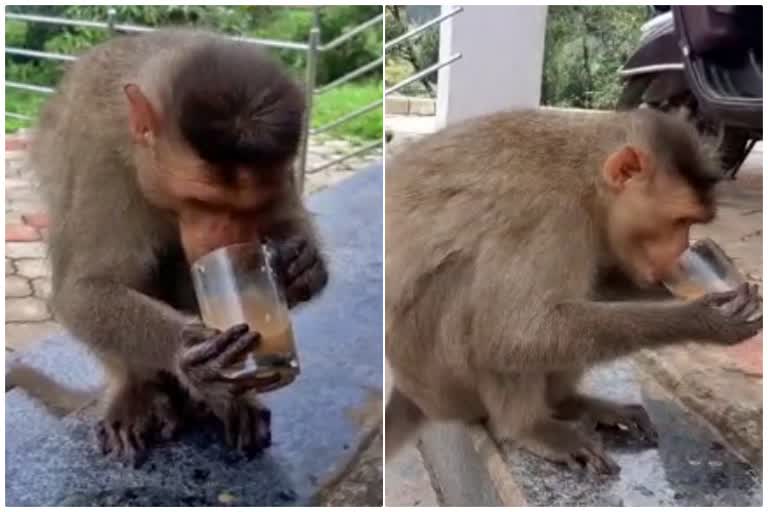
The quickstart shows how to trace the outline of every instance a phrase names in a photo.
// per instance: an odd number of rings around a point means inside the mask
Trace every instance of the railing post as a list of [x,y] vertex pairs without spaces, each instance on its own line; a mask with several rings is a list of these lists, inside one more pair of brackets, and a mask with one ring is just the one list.
[[319,56],[319,49],[321,36],[320,32],[319,13],[319,7],[313,7],[313,24],[309,34],[307,54],[307,58],[305,82],[305,97],[306,109],[304,121],[299,164],[296,170],[297,174],[296,181],[299,193],[303,193],[306,169],[307,167],[312,110],[317,71],[317,63]]
[[115,36],[116,32],[115,28],[116,22],[117,12],[115,8],[108,8],[107,13],[107,20],[108,30],[111,36]]

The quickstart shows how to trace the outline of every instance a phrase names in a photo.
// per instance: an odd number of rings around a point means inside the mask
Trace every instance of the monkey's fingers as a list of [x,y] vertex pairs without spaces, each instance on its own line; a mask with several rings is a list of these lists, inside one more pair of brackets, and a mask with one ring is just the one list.
[[175,438],[178,432],[179,428],[179,423],[175,421],[168,421],[163,424],[160,429],[159,432],[161,439],[165,441],[169,441]]
[[170,401],[166,399],[156,401],[155,405],[154,420],[156,424],[156,429],[159,434],[161,439],[167,441],[173,439],[178,432],[179,424],[179,419]]
[[146,426],[138,422],[133,425],[124,429],[127,433],[125,437],[129,440],[131,445],[137,453],[139,453],[146,451],[146,443],[145,438],[147,435],[148,431]]
[[263,408],[258,409],[257,418],[258,435],[262,443],[262,447],[266,448],[272,445],[271,426],[271,412],[268,408]]
[[741,312],[740,317],[748,321],[758,321],[762,319],[762,298],[759,293],[759,286],[755,284],[751,284],[749,291],[749,300],[747,305]]
[[240,414],[240,419],[238,445],[238,451],[243,454],[250,457],[261,452],[267,447],[271,445],[271,432],[270,428],[271,418],[271,414],[269,410],[253,403],[246,406],[244,406]]
[[701,299],[705,305],[713,307],[718,307],[723,305],[733,300],[739,293],[738,289],[734,290],[731,290],[724,292],[711,293],[706,295]]
[[234,364],[241,362],[248,353],[256,349],[260,343],[261,337],[259,333],[255,332],[248,332],[240,337],[216,358],[222,368],[227,368]]
[[110,453],[112,449],[110,442],[110,438],[106,428],[105,421],[101,419],[96,425],[95,430],[96,446],[101,455],[106,455]]
[[118,430],[122,449],[120,455],[121,460],[130,467],[137,468],[143,461],[143,451],[140,447],[144,446],[143,441],[136,434],[133,427],[125,426]]
[[586,460],[576,455],[571,455],[569,454],[564,457],[562,462],[566,465],[569,470],[576,472],[583,471],[586,465]]
[[112,457],[117,458],[121,457],[123,451],[122,442],[119,435],[117,431],[118,425],[108,421],[105,424],[105,429],[107,436],[107,441],[109,448],[108,452]]
[[297,255],[292,261],[288,261],[285,271],[286,277],[289,282],[304,273],[314,265],[315,265],[319,257],[318,252],[307,244],[304,244]]
[[[262,392],[269,391],[278,387],[282,377],[277,372],[271,375],[265,376],[258,370],[245,372],[238,372],[234,375],[228,375],[221,379],[233,385],[231,390],[234,395],[238,396],[251,391]],[[285,358],[280,358],[280,361],[285,361]]]
[[304,252],[308,243],[304,237],[293,237],[286,240],[272,243],[274,250],[272,264],[275,269],[279,272],[285,272],[288,266]]
[[733,316],[738,314],[743,308],[749,304],[752,298],[751,287],[745,283],[737,289],[737,293],[733,300],[726,302],[722,307],[723,313],[728,316]]
[[286,294],[290,307],[302,302],[309,300],[326,286],[328,279],[328,274],[321,259],[316,259],[313,266],[297,277],[289,286]]
[[250,410],[247,408],[242,408],[239,415],[239,427],[237,443],[237,449],[241,454],[250,455],[253,449],[254,434],[253,430],[255,426],[253,417]]
[[601,450],[593,448],[586,449],[584,455],[586,462],[587,469],[599,475],[616,475],[621,471],[621,467],[615,462],[605,453]]
[[744,308],[739,312],[739,318],[749,322],[761,321],[762,317],[762,299],[754,297],[748,301]]
[[586,446],[573,455],[589,470],[600,475],[613,475],[620,473],[620,466],[616,463],[601,449],[594,446]]
[[249,328],[247,324],[238,324],[194,347],[183,355],[182,364],[186,366],[194,366],[206,363],[210,360],[216,358],[230,346],[245,334]]

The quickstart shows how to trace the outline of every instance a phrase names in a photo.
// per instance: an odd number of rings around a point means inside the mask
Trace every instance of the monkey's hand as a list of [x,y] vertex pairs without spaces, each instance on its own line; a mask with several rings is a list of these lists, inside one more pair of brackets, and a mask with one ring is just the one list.
[[249,457],[255,455],[271,445],[271,412],[259,400],[256,392],[251,391],[235,397],[228,401],[220,402],[211,407],[212,412],[224,425],[226,442],[228,446]]
[[260,389],[269,389],[274,381],[241,373],[236,377],[230,376],[247,354],[258,346],[260,339],[259,333],[249,332],[247,325],[236,325],[223,332],[197,325],[187,327],[182,334],[184,342],[177,367],[178,377],[183,386],[187,388],[193,398],[204,404],[225,425],[227,443],[248,455],[255,453],[270,445],[271,441],[270,422],[270,411],[258,401],[257,394]]
[[317,295],[326,286],[328,279],[328,273],[324,259],[317,246],[312,242],[303,237],[295,237],[282,241],[272,243],[273,255],[271,263],[283,290],[289,307],[293,307],[299,303],[307,301]]
[[193,398],[213,408],[220,403],[226,402],[249,390],[269,387],[273,382],[238,370],[248,353],[256,349],[260,341],[260,334],[249,331],[247,325],[241,324],[232,327],[223,332],[200,325],[187,326],[181,335],[183,340],[176,366],[176,376]]
[[752,337],[762,329],[762,301],[759,295],[757,286],[746,283],[735,290],[722,293],[714,293],[708,294],[690,304],[704,329],[703,338],[727,345],[735,344]]

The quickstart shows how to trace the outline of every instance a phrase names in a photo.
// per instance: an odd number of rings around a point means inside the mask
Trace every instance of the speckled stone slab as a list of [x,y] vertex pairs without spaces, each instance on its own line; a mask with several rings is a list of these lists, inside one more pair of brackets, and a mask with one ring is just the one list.
[[[382,170],[379,164],[311,197],[308,203],[322,232],[331,265],[332,279],[321,298],[296,310],[294,324],[303,372],[291,386],[264,396],[273,414],[273,445],[264,455],[248,461],[227,449],[216,430],[206,428],[156,449],[139,469],[127,469],[95,454],[92,443],[92,426],[95,420],[89,409],[60,421],[17,389],[6,393],[6,506],[214,506],[218,505],[251,506],[311,505],[318,490],[347,466],[370,433],[355,420],[352,412],[366,406],[370,397],[380,395],[382,387]],[[92,359],[72,339],[61,335],[45,341],[38,348],[21,356],[26,364],[46,370],[58,380],[86,389],[99,382],[100,372]]]
[[620,361],[595,372],[587,382],[587,388],[595,395],[628,403],[643,403],[659,432],[659,447],[650,449],[639,444],[627,443],[612,435],[603,437],[606,448],[621,468],[619,476],[601,478],[570,471],[517,451],[505,450],[509,471],[522,490],[530,506],[760,506],[762,501],[762,469],[750,467],[726,449],[700,420],[683,409],[652,381],[641,381],[629,361]]
[[652,380],[642,378],[629,360],[623,360],[596,370],[586,382],[586,389],[594,395],[629,403],[643,403],[659,433],[658,448],[649,448],[615,434],[603,434],[603,441],[608,452],[621,467],[620,475],[612,477],[599,477],[553,464],[509,447],[499,449],[482,426],[467,428],[454,424],[434,424],[423,431],[420,446],[439,488],[444,506],[762,506],[762,469],[743,462],[727,449],[700,419],[684,409]]

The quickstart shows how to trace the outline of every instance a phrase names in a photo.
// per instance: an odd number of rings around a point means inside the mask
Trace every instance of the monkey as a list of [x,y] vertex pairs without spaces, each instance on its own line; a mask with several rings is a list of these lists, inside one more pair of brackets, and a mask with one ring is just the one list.
[[385,412],[386,459],[390,459],[427,421],[483,422],[498,445],[511,444],[550,461],[601,474],[614,474],[620,469],[584,426],[627,427],[629,433],[654,444],[658,435],[642,405],[616,403],[579,392],[581,377],[592,367],[638,351],[691,341],[729,345],[751,337],[762,328],[761,301],[757,288],[746,284],[734,291],[710,294],[685,302],[663,293],[662,280],[689,244],[690,227],[714,220],[718,172],[707,145],[689,124],[676,117],[649,110],[590,114],[533,109],[488,114],[439,131],[405,148],[387,162],[385,213],[385,350],[395,386]]
[[290,308],[312,299],[324,289],[329,275],[316,227],[297,190],[293,169],[306,112],[302,87],[275,61],[256,46],[203,31],[163,29],[146,34],[118,36],[87,51],[67,69],[56,91],[42,109],[31,143],[30,160],[51,219],[47,249],[52,271],[51,306],[58,320],[102,362],[107,376],[96,433],[97,444],[104,454],[132,464],[140,463],[152,443],[171,438],[186,424],[195,420],[185,412],[205,410],[222,422],[228,444],[247,455],[258,454],[271,443],[270,413],[258,398],[261,383],[252,376],[236,381],[225,378],[226,371],[259,345],[259,334],[240,324],[222,332],[202,325],[191,281],[190,264],[206,253],[226,245],[261,241],[270,244],[276,280]]

